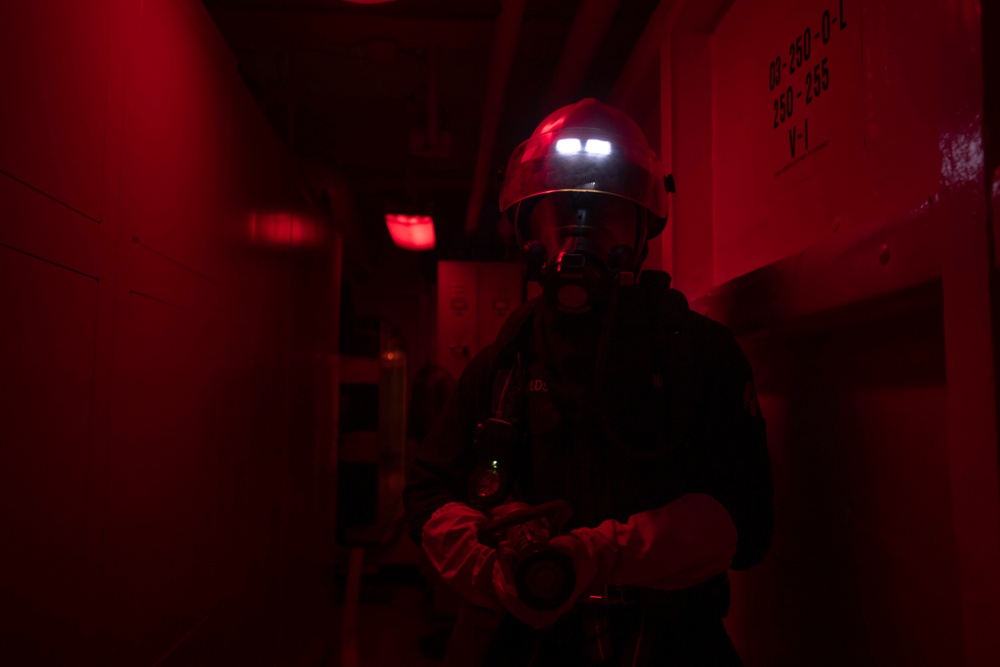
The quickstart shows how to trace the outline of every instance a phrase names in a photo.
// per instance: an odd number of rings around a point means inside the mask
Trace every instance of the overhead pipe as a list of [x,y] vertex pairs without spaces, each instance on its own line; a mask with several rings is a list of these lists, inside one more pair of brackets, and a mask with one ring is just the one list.
[[[671,75],[671,59],[669,40],[685,12],[695,0],[660,0],[617,78],[609,97],[609,103],[629,113],[643,126],[651,113],[658,110],[659,140],[659,153],[665,165],[671,165],[673,140],[673,105]],[[656,266],[673,273],[674,237],[678,229],[677,224],[671,224],[673,231],[662,235],[659,243],[651,247],[649,265]]]
[[[683,13],[691,3],[691,0],[661,0],[651,16],[643,32],[633,48],[612,89],[609,99],[609,103],[636,115],[648,99],[642,99],[639,95],[656,91],[661,82],[656,73],[661,61],[661,50],[666,40],[678,23]],[[655,81],[656,85],[650,86],[649,81]]]
[[[613,105],[635,114],[635,106],[641,106],[641,100],[636,99],[639,93],[655,92],[658,88],[659,80],[655,73],[659,63],[660,49],[663,43],[665,23],[674,21],[679,10],[685,3],[681,1],[674,2],[662,0],[652,14],[643,32],[633,48],[612,89],[608,102]],[[650,86],[649,81],[655,81],[657,85]]]
[[465,231],[470,234],[476,231],[490,175],[490,169],[497,130],[503,109],[503,101],[522,22],[526,0],[504,0],[496,25],[486,92],[484,100],[479,148],[467,212]]
[[583,0],[576,13],[553,76],[552,82],[544,102],[543,113],[548,113],[558,106],[570,102],[568,98],[578,90],[610,28],[620,5],[620,0]]
[[[567,100],[581,85],[611,25],[620,5],[620,0],[584,0],[576,12],[554,73],[553,80],[543,104],[543,112],[546,113]],[[501,110],[498,104],[492,106],[496,121],[487,135],[485,118],[491,110],[489,102],[484,117],[484,133],[480,143],[480,149],[467,218],[466,231],[471,232],[476,229],[489,176],[489,164],[492,157],[493,144]],[[503,26],[501,15],[493,55],[495,66],[499,49],[514,46],[520,18],[515,26]],[[507,63],[498,99],[502,100],[513,51],[510,52]],[[506,45],[502,45],[500,36],[505,29],[516,31]],[[523,12],[524,1],[520,1],[517,11],[519,15]],[[492,78],[493,71],[491,66],[491,89],[498,84]],[[503,10],[515,10],[509,5],[514,3],[507,3]],[[484,158],[484,146],[489,151]]]
[[437,74],[437,48],[436,43],[432,42],[429,47],[428,56],[427,125],[427,142],[429,149],[433,151],[437,148],[439,124],[438,109]]

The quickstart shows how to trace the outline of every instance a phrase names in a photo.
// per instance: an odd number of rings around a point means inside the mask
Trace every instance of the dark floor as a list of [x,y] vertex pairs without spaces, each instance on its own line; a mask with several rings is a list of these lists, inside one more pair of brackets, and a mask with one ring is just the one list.
[[[365,552],[358,598],[356,631],[351,632],[349,623],[345,625],[345,593],[347,589],[348,549],[338,548],[335,563],[300,565],[287,578],[281,595],[248,603],[260,611],[248,616],[246,600],[230,613],[216,613],[217,622],[207,622],[196,628],[156,663],[155,667],[429,667],[441,666],[446,644],[457,610],[457,596],[449,591],[428,585],[419,565],[420,553],[406,545],[402,557],[386,558],[385,549]],[[112,664],[143,664],[119,655]],[[350,659],[350,647],[354,646],[356,659]]]
[[[430,572],[422,563],[422,555],[417,547],[403,536],[388,547],[365,552],[358,598],[357,631],[352,633],[349,622],[345,624],[345,603],[348,581],[350,551],[346,549],[339,553],[336,571],[334,603],[329,612],[330,646],[327,658],[321,667],[435,667],[441,665],[445,649],[459,604],[458,596],[438,582],[429,579]],[[351,634],[355,635],[357,662],[351,658]]]
[[335,629],[330,658],[324,667],[434,667],[440,665],[454,618],[451,614],[441,610],[416,568],[411,571],[394,569],[387,572],[368,573],[362,578],[358,614],[357,645],[357,664],[352,666],[344,658],[344,642],[348,640],[344,631],[344,604],[339,604],[334,608],[331,621]]

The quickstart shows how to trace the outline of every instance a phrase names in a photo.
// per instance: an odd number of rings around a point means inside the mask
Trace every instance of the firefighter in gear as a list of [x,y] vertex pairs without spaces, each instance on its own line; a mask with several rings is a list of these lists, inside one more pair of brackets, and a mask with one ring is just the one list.
[[[466,601],[455,627],[446,662],[457,665],[741,665],[721,621],[729,607],[728,569],[747,569],[763,559],[773,524],[772,484],[764,428],[748,362],[728,329],[690,310],[665,273],[640,270],[650,241],[664,229],[671,184],[638,126],[622,112],[591,98],[555,111],[510,155],[499,203],[515,226],[530,278],[541,283],[543,293],[510,315],[496,340],[471,361],[436,425],[419,447],[404,498],[410,532],[438,572]],[[548,529],[540,547],[548,556],[534,581],[560,594],[551,598],[529,596],[517,534],[519,517],[551,505],[569,506],[569,517],[535,516],[524,523]]]

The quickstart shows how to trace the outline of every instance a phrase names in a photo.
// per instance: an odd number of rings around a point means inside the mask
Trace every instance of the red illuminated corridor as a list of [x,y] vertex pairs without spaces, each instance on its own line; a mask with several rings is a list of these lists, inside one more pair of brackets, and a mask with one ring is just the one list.
[[[731,329],[754,372],[742,405],[766,422],[776,523],[763,561],[730,575],[732,600],[724,626],[747,667],[874,665],[1000,666],[1000,472],[997,385],[1000,187],[1000,3],[987,0],[34,0],[0,3],[0,573],[0,665],[385,667],[441,665],[461,602],[406,532],[403,497],[421,443],[467,367],[540,287],[524,278],[532,247],[500,210],[503,182],[527,189],[540,174],[505,171],[544,149],[577,160],[617,157],[621,147],[598,136],[522,143],[551,111],[586,97],[601,99],[634,119],[659,162],[644,154],[621,167],[663,168],[645,187],[665,194],[666,228],[651,240],[642,270],[666,271],[694,310]],[[672,380],[650,368],[654,389]]]

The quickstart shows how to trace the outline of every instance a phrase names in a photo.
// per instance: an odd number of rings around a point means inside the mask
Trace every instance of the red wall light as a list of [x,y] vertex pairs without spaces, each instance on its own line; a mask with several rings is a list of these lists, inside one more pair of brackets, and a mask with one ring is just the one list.
[[408,250],[429,250],[435,248],[435,235],[433,221],[430,216],[411,216],[396,214],[386,214],[386,224],[394,242],[398,247]]
[[259,244],[277,246],[301,246],[316,245],[322,242],[323,230],[316,222],[310,219],[289,211],[272,211],[268,212],[251,212],[248,217],[248,234],[251,241]]

